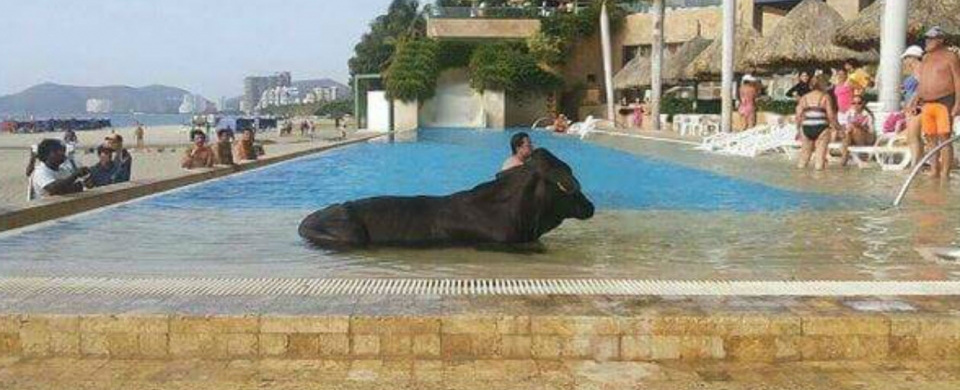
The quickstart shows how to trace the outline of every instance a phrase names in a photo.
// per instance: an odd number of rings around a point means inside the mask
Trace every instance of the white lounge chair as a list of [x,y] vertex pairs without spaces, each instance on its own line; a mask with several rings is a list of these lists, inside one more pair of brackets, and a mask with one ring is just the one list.
[[852,146],[848,148],[850,154],[861,169],[869,166],[869,160],[875,160],[879,165],[883,171],[901,171],[907,168],[911,164],[913,157],[912,152],[909,147],[896,145],[904,140],[894,133],[883,133],[878,136],[874,146]]

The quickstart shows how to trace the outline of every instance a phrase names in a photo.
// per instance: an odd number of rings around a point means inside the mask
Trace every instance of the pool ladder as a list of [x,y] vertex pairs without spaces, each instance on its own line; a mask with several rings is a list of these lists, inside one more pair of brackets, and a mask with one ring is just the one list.
[[924,165],[932,158],[937,155],[940,150],[960,139],[960,135],[957,135],[938,145],[924,156],[914,167],[911,173],[901,188],[896,198],[893,203],[893,207],[899,207],[910,186]]

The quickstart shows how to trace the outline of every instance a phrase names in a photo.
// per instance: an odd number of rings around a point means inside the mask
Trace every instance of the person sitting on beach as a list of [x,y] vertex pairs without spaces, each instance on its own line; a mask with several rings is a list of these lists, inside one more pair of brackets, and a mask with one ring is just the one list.
[[86,188],[100,187],[108,185],[118,183],[118,178],[120,171],[120,165],[113,159],[114,151],[107,144],[97,147],[98,163],[90,168],[90,175],[82,182]]
[[258,154],[254,144],[255,138],[253,130],[249,128],[245,128],[240,139],[235,141],[233,155],[236,160],[257,160]]
[[811,79],[811,92],[799,99],[797,104],[795,122],[801,125],[800,135],[802,142],[802,148],[797,167],[803,169],[808,166],[811,156],[814,160],[814,166],[816,170],[823,170],[826,164],[828,144],[831,137],[830,128],[839,128],[836,117],[836,112],[831,99],[827,91],[829,86],[824,75],[817,75]]
[[502,172],[523,165],[525,161],[529,158],[532,153],[534,148],[530,136],[524,132],[518,132],[511,137],[510,145],[512,154],[503,163],[500,171]]
[[130,180],[132,171],[132,156],[123,146],[123,137],[119,134],[114,133],[105,137],[106,144],[113,152],[112,160],[117,164],[118,170],[115,180],[116,183],[126,182]]
[[37,147],[37,158],[41,163],[33,167],[30,177],[30,199],[44,198],[56,195],[60,195],[81,192],[84,186],[77,180],[89,174],[89,170],[85,167],[80,167],[71,173],[67,173],[61,169],[61,165],[66,161],[66,149],[61,141],[53,139],[44,139]]
[[214,148],[215,163],[218,165],[235,165],[232,150],[234,138],[232,130],[228,128],[217,130],[217,142]]
[[214,154],[210,147],[206,146],[206,136],[203,131],[197,130],[192,133],[191,137],[193,144],[186,152],[181,161],[181,167],[185,169],[210,168],[214,166]]
[[874,119],[873,115],[865,106],[865,102],[862,96],[854,96],[850,109],[846,114],[840,114],[845,116],[845,130],[842,135],[843,139],[843,145],[841,153],[841,166],[845,166],[849,159],[849,152],[848,148],[851,146],[865,146],[874,144],[876,138],[874,130]]

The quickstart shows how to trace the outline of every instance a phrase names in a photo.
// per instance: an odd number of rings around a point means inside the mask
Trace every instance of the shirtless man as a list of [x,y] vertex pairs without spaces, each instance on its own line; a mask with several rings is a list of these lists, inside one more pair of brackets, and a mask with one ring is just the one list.
[[518,132],[511,137],[511,147],[512,155],[506,159],[502,165],[501,172],[520,166],[529,158],[533,150],[532,142],[528,134],[524,132]]
[[[921,62],[919,71],[920,81],[917,94],[922,105],[920,119],[923,133],[929,145],[935,146],[950,138],[952,131],[953,118],[960,114],[960,101],[956,100],[960,92],[960,58],[955,54],[947,49],[945,42],[945,33],[938,27],[933,27],[925,34],[926,42],[926,53]],[[953,146],[947,146],[941,150],[939,158],[931,159],[931,177],[940,176],[947,180],[953,161]]]

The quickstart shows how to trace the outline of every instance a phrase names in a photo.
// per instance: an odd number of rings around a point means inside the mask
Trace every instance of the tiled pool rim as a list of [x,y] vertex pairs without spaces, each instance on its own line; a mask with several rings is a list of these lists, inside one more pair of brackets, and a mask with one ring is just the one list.
[[650,296],[813,296],[836,297],[861,296],[960,296],[960,281],[738,281],[682,280],[596,279],[393,279],[387,278],[347,279],[325,278],[221,278],[205,277],[154,278],[70,277],[0,277],[0,295],[27,296],[42,294],[84,294],[122,296],[223,296],[246,295],[287,296],[427,295],[432,296],[457,295],[599,295]]
[[[852,310],[832,298],[780,302],[781,309],[758,309],[771,302],[749,301],[750,311],[738,303],[655,301],[622,301],[621,311],[612,314],[575,310],[564,313],[525,313],[503,308],[494,312],[423,314],[299,314],[265,313],[231,314],[136,313],[52,314],[18,313],[0,314],[0,356],[33,358],[60,357],[143,359],[199,359],[210,360],[269,359],[496,360],[529,359],[537,360],[786,362],[803,361],[960,360],[960,317],[954,312],[915,308],[913,312]],[[530,303],[535,306],[568,308],[574,306],[553,297]],[[465,306],[460,300],[450,306]],[[956,308],[956,299],[948,303]]]

